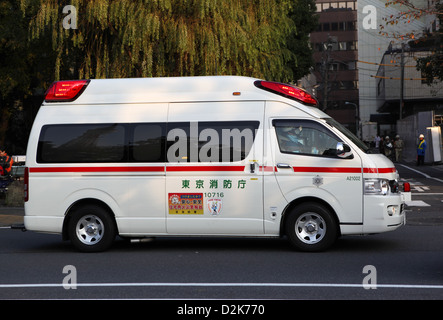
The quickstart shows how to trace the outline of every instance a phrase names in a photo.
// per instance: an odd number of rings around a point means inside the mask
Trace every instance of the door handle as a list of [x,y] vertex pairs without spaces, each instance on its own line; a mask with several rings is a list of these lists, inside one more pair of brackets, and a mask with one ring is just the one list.
[[255,173],[256,169],[256,164],[258,167],[258,162],[256,160],[252,160],[249,165],[250,169],[250,173]]
[[277,168],[287,169],[291,169],[291,166],[289,164],[283,163],[277,163]]

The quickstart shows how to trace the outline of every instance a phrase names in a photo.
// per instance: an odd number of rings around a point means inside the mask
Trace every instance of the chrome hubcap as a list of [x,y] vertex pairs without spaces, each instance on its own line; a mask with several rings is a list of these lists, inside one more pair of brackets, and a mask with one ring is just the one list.
[[76,226],[76,234],[79,240],[83,243],[89,245],[93,245],[99,242],[103,238],[104,227],[103,223],[101,219],[94,215],[86,215],[81,218],[78,222]]
[[313,244],[317,243],[322,240],[326,232],[326,225],[325,221],[321,216],[316,213],[309,212],[303,214],[297,219],[295,227],[296,234],[299,239],[303,242],[307,244]]

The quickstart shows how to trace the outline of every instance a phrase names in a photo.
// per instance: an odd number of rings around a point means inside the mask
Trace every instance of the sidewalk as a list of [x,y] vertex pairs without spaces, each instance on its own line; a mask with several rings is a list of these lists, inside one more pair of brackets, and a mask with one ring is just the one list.
[[0,227],[11,226],[9,225],[16,224],[23,224],[24,208],[25,207],[16,207],[0,206]]

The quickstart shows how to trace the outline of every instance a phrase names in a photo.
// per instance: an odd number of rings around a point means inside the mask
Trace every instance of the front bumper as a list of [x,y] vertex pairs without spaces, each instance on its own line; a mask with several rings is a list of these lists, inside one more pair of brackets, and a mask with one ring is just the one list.
[[408,196],[401,193],[395,195],[379,196],[368,195],[364,197],[364,210],[363,233],[367,234],[374,233],[380,233],[395,230],[406,223],[405,202]]

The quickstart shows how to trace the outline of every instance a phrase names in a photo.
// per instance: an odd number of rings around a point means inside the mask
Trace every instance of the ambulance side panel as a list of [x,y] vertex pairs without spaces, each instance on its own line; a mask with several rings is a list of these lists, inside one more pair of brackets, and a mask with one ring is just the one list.
[[[178,123],[190,124],[191,140],[198,135],[200,150],[190,150],[189,157],[195,158],[199,152],[199,159],[188,159],[183,163],[180,158],[175,162],[168,159],[166,166],[166,195],[169,207],[166,211],[167,230],[168,234],[254,235],[263,236],[263,173],[260,169],[263,160],[263,131],[264,101],[240,101],[238,102],[207,102],[171,103],[169,108],[168,121],[169,129],[173,129]],[[231,159],[235,161],[203,161],[212,145],[228,145],[230,140],[233,145],[245,143],[245,140],[250,140],[254,135],[254,140],[251,149],[246,151],[244,159]],[[183,199],[187,197],[196,197],[203,200],[203,210],[188,211],[173,204],[171,200],[173,196]],[[229,137],[230,133],[243,136],[236,143]],[[221,123],[224,127],[232,125],[231,129],[217,129]],[[237,125],[241,128],[236,131]]]
[[[363,218],[362,162],[357,150],[351,146],[353,155],[352,159],[343,159],[330,155],[324,155],[328,148],[335,149],[337,142],[345,141],[342,137],[333,132],[322,120],[316,119],[294,107],[285,103],[268,101],[266,105],[266,118],[268,129],[268,149],[270,150],[275,172],[275,179],[268,178],[273,184],[278,186],[279,196],[285,198],[265,206],[265,210],[272,211],[276,210],[279,215],[285,214],[285,204],[299,204],[303,202],[316,202],[324,205],[331,209],[331,214],[335,215],[337,222],[342,226],[348,225],[357,227],[357,230],[362,230]],[[280,126],[294,126],[300,130],[300,140],[303,150],[292,153],[284,151],[278,136]],[[272,192],[265,193],[266,202]],[[274,185],[268,190],[275,190]],[[274,223],[274,231],[277,227]]]
[[119,162],[101,163],[36,163],[38,140],[43,126],[83,124],[121,124],[166,123],[168,104],[86,105],[55,104],[43,106],[36,119],[30,137],[28,152],[27,165],[29,169],[29,199],[25,204],[25,226],[31,230],[49,232],[61,233],[65,216],[73,206],[82,202],[93,200],[106,206],[115,216],[118,228],[121,233],[140,234],[162,234],[166,233],[165,214],[165,178],[164,163],[123,163]]

